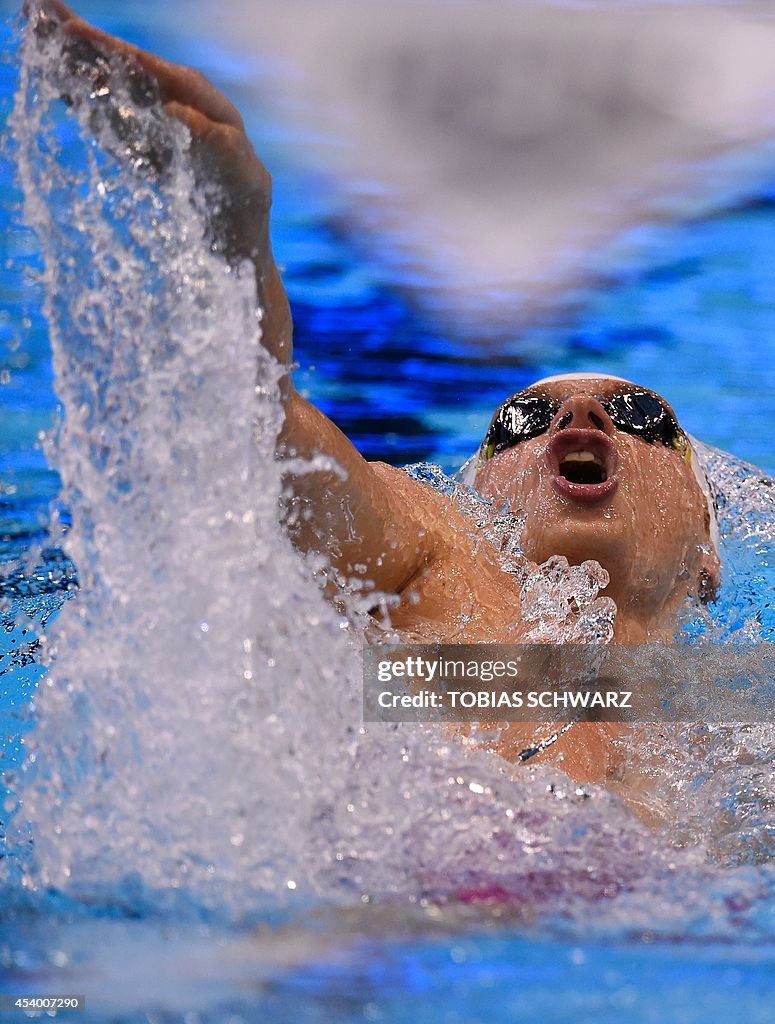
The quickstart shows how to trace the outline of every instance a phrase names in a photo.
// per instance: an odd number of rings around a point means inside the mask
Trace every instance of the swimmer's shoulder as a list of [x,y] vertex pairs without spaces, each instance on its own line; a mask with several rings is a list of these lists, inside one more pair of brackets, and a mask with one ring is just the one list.
[[430,559],[448,557],[453,551],[460,555],[473,545],[481,545],[482,539],[473,521],[464,515],[452,499],[415,479],[403,470],[382,462],[370,462],[369,466],[391,496],[395,512],[400,510],[401,516],[418,534],[427,539],[427,554]]
[[519,589],[515,582],[502,571],[499,553],[472,519],[464,514],[452,499],[413,479],[403,471],[382,463],[370,463],[395,500],[401,504],[407,518],[407,529],[418,538],[423,553],[416,570],[401,589],[402,604],[393,613],[395,626],[420,634],[426,631],[435,641],[498,642],[520,639],[514,632],[519,619]]

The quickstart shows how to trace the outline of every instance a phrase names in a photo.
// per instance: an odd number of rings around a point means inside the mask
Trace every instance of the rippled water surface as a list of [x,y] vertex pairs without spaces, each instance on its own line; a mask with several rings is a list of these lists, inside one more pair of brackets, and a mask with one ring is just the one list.
[[[248,274],[228,269],[198,244],[206,211],[188,202],[195,190],[184,133],[170,134],[171,166],[163,180],[129,175],[89,140],[106,132],[84,106],[63,111],[57,53],[29,51],[16,116],[16,150],[37,236],[19,224],[21,196],[4,162],[0,326],[0,493],[4,563],[0,681],[0,747],[4,768],[1,991],[86,992],[90,1019],[150,1019],[252,1020],[770,1020],[775,960],[771,725],[692,738],[665,758],[679,819],[671,838],[650,832],[605,792],[574,786],[548,769],[514,774],[484,751],[458,749],[430,728],[360,726],[357,629],[333,613],[276,525],[279,475],[271,457],[279,411],[273,367],[261,356]],[[775,241],[772,179],[736,192],[731,181],[712,210],[636,227],[592,260],[587,289],[559,290],[552,307],[508,336],[464,323],[453,333],[416,310],[417,279],[380,240],[357,237],[348,226],[348,194],[307,166],[303,140],[281,132],[270,110],[250,107],[245,120],[276,181],[276,252],[293,302],[300,384],[368,456],[401,464],[428,458],[452,470],[475,448],[496,402],[541,374],[593,366],[641,381],[668,396],[689,431],[745,461],[708,451],[705,462],[719,489],[727,571],[712,627],[726,638],[772,638],[772,493],[766,472],[775,469],[772,435]],[[239,100],[244,71],[225,50],[138,2],[117,14],[95,5],[87,9],[104,27],[202,68]],[[1,68],[6,114],[20,76],[11,60]],[[153,109],[138,113],[146,132],[166,130]],[[58,472],[49,468],[37,436],[44,429]],[[165,228],[162,239],[147,227],[150,212]],[[263,388],[258,398],[251,387],[257,361]]]

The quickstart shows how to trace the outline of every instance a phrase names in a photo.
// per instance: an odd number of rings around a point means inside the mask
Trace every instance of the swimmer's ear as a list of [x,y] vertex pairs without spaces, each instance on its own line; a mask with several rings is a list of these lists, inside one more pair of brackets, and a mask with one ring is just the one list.
[[707,604],[714,602],[717,598],[721,582],[720,561],[715,551],[711,549],[703,555],[698,582],[698,595],[701,602]]

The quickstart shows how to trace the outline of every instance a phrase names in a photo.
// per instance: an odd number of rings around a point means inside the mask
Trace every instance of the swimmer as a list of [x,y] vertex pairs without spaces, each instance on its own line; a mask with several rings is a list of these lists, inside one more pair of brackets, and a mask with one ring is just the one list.
[[[527,514],[522,543],[528,562],[538,565],[554,555],[564,555],[572,565],[594,558],[611,576],[605,594],[616,601],[615,642],[634,643],[673,639],[677,613],[687,600],[710,601],[719,583],[719,563],[712,535],[713,513],[691,446],[671,407],[656,393],[621,379],[590,374],[545,379],[507,399],[497,411],[469,471],[473,486],[483,497]],[[402,635],[418,642],[521,642],[529,634],[520,612],[520,582],[501,569],[501,555],[452,501],[384,463],[368,463],[330,420],[295,391],[289,371],[281,384],[286,418],[277,443],[278,458],[326,456],[331,467],[288,476],[292,494],[286,512],[289,533],[299,550],[324,552],[340,578],[394,597],[390,625]],[[109,75],[107,60],[119,60],[133,74],[154,83],[164,110],[191,130],[193,153],[224,192],[218,224],[223,252],[233,262],[249,257],[255,265],[264,346],[287,368],[292,359],[292,322],[286,295],[272,255],[269,231],[271,177],[253,151],[238,111],[199,73],[169,63],[96,30],[56,0],[45,0],[41,7],[30,7],[36,33],[57,32],[87,79],[90,65]],[[616,742],[624,726],[581,722],[537,753],[535,761],[558,761],[575,781],[603,782],[619,774],[622,760]],[[515,762],[534,739],[535,725],[511,722],[495,749]]]

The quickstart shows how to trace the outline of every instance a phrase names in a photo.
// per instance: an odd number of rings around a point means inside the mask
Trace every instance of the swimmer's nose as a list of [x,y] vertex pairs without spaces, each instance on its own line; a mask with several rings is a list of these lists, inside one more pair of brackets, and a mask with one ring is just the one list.
[[586,395],[576,395],[568,398],[561,405],[549,429],[554,432],[570,428],[579,429],[592,429],[601,431],[610,437],[615,433],[615,427],[609,416],[601,404],[595,397]]

